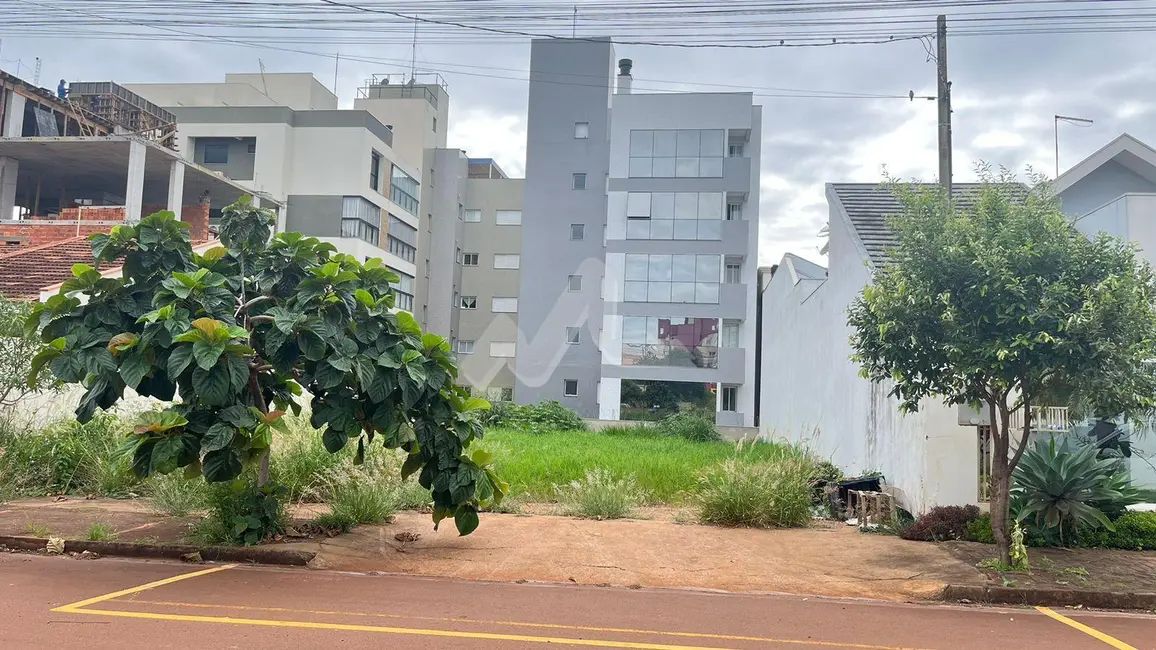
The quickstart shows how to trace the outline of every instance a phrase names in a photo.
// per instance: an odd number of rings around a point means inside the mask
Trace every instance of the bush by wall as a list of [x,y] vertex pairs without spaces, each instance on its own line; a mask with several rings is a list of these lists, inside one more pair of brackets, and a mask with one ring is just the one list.
[[555,401],[545,401],[535,405],[522,405],[506,402],[494,403],[483,419],[483,424],[490,428],[507,428],[518,429],[536,433],[543,433],[551,431],[587,431],[587,425],[576,412]]
[[970,526],[981,517],[978,507],[971,505],[966,506],[937,506],[918,518],[914,523],[900,530],[899,534],[903,539],[923,541],[965,540],[970,538]]
[[805,526],[811,520],[811,475],[814,465],[804,454],[785,456],[770,462],[743,463],[738,459],[730,459],[702,475],[698,498],[701,520],[706,523],[728,526],[747,526],[760,528]]
[[696,442],[715,442],[722,439],[715,426],[713,421],[702,415],[691,412],[680,412],[665,417],[657,424],[656,429],[660,435],[679,437]]

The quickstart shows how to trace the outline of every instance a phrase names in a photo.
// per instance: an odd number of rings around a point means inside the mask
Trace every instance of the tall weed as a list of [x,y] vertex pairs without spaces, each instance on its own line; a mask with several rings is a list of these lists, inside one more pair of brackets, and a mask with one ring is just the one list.
[[776,459],[744,463],[740,454],[703,473],[700,479],[700,491],[697,496],[701,522],[727,526],[746,526],[760,528],[806,526],[811,516],[813,462],[804,454],[796,453],[784,454]]
[[117,497],[127,495],[138,483],[130,468],[130,460],[117,452],[129,431],[129,426],[109,413],[99,413],[89,422],[83,425],[71,419],[55,423],[41,430],[0,432],[0,484],[5,484],[13,495],[36,496],[61,493],[88,494]]
[[619,478],[606,469],[596,468],[586,472],[583,478],[555,488],[558,500],[562,505],[566,514],[598,520],[630,517],[645,498],[640,489],[637,480],[631,475]]

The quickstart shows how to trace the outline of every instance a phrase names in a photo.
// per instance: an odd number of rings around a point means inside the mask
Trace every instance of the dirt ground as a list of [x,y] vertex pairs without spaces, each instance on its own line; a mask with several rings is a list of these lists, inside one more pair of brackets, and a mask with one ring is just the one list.
[[68,497],[59,501],[51,497],[0,503],[0,535],[56,536],[68,539],[87,539],[88,528],[95,523],[102,523],[115,531],[114,540],[126,542],[171,543],[183,542],[191,527],[199,518],[195,516],[175,518],[153,512],[144,501],[101,499],[87,500],[81,497]]
[[[980,569],[996,586],[1007,582],[1016,587],[1151,593],[1156,593],[1156,552],[1145,552],[1093,549],[1042,549],[1032,548],[1028,550],[1030,572],[1002,572]],[[995,546],[970,542],[948,542],[941,545],[953,555],[973,567],[996,556]]]

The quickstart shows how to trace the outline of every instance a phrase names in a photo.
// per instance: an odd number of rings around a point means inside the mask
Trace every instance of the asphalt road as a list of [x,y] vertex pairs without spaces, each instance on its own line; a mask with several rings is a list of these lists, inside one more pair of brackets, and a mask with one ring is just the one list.
[[562,585],[492,583],[245,566],[190,565],[115,559],[86,560],[0,553],[0,649],[241,648],[247,650],[294,648],[536,648],[548,643],[578,647],[657,649],[778,648],[804,650],[992,649],[1051,650],[1156,649],[1156,617],[1063,610],[1006,609],[903,604],[796,597]]

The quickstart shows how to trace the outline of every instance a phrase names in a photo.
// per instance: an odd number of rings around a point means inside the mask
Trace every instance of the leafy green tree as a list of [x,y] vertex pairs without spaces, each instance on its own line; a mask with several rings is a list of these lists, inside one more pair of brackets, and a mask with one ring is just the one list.
[[219,246],[195,255],[187,226],[165,211],[91,238],[95,258],[102,262],[124,257],[123,278],[104,278],[89,265],[77,265],[59,293],[35,309],[26,324],[29,331],[40,330],[45,346],[33,361],[32,381],[46,365],[63,382],[83,384],[86,389],[75,414],[82,423],[92,418],[96,409],[112,407],[128,389],[165,401],[179,400],[163,410],[143,415],[128,444],[134,472],[142,477],[181,469],[215,483],[236,479],[248,465],[258,465],[260,487],[268,480],[270,447],[275,432],[285,430],[284,412],[300,412],[304,391],[310,396],[311,420],[331,453],[356,443],[358,462],[375,439],[408,452],[401,473],[418,474],[420,485],[432,491],[435,523],[451,515],[463,536],[478,527],[478,508],[500,501],[507,487],[492,471],[485,451],[467,452],[470,443],[484,433],[477,416],[490,405],[454,385],[457,364],[444,338],[423,332],[410,314],[395,310],[390,283],[399,279],[376,258],[363,263],[314,238],[286,232],[271,237],[275,214],[256,207],[247,198],[223,210]]
[[[1150,409],[1156,392],[1156,382],[1149,362],[1156,358],[1156,292],[1151,269],[1128,244],[1102,234],[1090,239],[1075,229],[1040,178],[1030,192],[1006,171],[995,175],[981,169],[985,184],[974,206],[965,210],[938,192],[892,184],[905,209],[890,221],[898,243],[849,310],[854,360],[861,364],[862,377],[889,384],[903,411],[915,412],[931,396],[951,404],[987,405],[992,431],[992,526],[1002,562],[1010,564],[1009,495],[1011,476],[1025,450],[1032,425],[1032,407],[1045,405],[1049,396],[1076,392],[1115,414]],[[1012,413],[1023,409],[1023,430],[1012,433],[1009,424]]]

